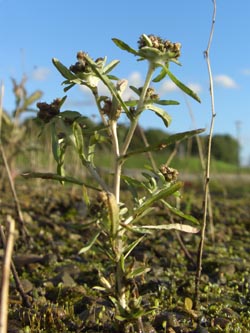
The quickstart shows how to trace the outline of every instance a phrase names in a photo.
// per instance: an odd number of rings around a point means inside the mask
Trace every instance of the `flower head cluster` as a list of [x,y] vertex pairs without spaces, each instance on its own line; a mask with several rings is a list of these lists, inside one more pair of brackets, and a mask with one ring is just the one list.
[[164,164],[160,167],[160,172],[162,173],[164,177],[167,182],[176,181],[179,173],[178,170],[169,167]]
[[[145,99],[148,100],[159,100],[160,97],[159,94],[157,94],[154,88],[150,87],[149,87],[146,92],[146,94]],[[143,87],[141,87],[138,89],[141,94]]]
[[38,115],[37,115],[39,119],[41,119],[43,122],[48,123],[49,121],[60,113],[60,108],[62,103],[62,99],[58,98],[53,101],[53,102],[49,104],[45,102],[41,102],[37,103],[37,106],[39,110]]
[[[78,61],[73,65],[71,65],[69,69],[74,73],[76,74],[80,73],[84,73],[87,74],[91,72],[91,68],[88,63],[87,64],[86,57],[87,53],[83,52],[84,51],[79,51],[77,54],[77,59]],[[104,60],[103,58],[97,58],[95,61],[95,63],[101,67]]]
[[141,35],[138,42],[140,51],[144,49],[142,48],[149,47],[155,49],[159,51],[163,54],[168,54],[170,59],[176,59],[180,56],[181,44],[179,43],[174,43],[168,40],[165,40],[155,35],[148,35],[142,34],[144,35]]

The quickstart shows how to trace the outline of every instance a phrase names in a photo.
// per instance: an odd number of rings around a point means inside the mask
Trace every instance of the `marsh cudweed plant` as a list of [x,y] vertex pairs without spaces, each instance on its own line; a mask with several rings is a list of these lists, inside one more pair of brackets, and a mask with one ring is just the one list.
[[[199,102],[198,96],[174,76],[170,70],[170,63],[179,64],[179,59],[181,52],[181,44],[164,40],[157,36],[142,34],[138,42],[138,49],[134,49],[119,39],[114,38],[113,41],[119,48],[128,52],[142,61],[146,60],[148,65],[143,87],[129,86],[137,97],[131,100],[125,100],[122,95],[128,84],[127,80],[117,78],[111,73],[118,64],[118,59],[107,63],[107,57],[101,57],[94,60],[86,53],[81,51],[77,53],[77,62],[68,68],[57,59],[53,58],[53,63],[64,78],[65,92],[77,85],[85,86],[91,91],[95,99],[97,109],[102,120],[102,124],[90,129],[86,125],[86,117],[75,111],[62,111],[63,104],[66,98],[56,99],[51,103],[38,103],[38,116],[51,131],[52,141],[52,149],[57,165],[57,173],[54,178],[64,182],[69,181],[79,184],[80,180],[65,174],[64,165],[66,150],[70,148],[76,152],[83,166],[89,173],[93,180],[91,188],[95,188],[98,197],[100,210],[96,215],[91,227],[93,231],[93,236],[78,253],[83,253],[93,247],[105,254],[114,272],[108,277],[100,273],[100,286],[96,286],[114,303],[116,323],[121,323],[124,331],[127,324],[136,323],[140,332],[144,332],[142,319],[146,312],[141,303],[142,299],[135,289],[135,279],[139,276],[144,274],[151,268],[144,265],[133,265],[132,252],[147,234],[160,230],[166,230],[175,229],[194,234],[198,231],[196,219],[183,213],[171,205],[168,199],[172,196],[178,196],[182,183],[177,179],[178,171],[165,165],[158,166],[158,172],[152,168],[143,173],[145,179],[142,181],[123,175],[124,162],[132,156],[153,151],[157,151],[168,148],[171,144],[197,134],[203,130],[190,131],[169,136],[160,144],[148,146],[142,149],[130,150],[130,144],[141,115],[146,110],[151,110],[161,119],[167,128],[171,124],[171,118],[163,107],[170,105],[178,105],[178,101],[168,100],[162,100],[151,86],[151,82],[158,82],[168,77],[185,93]],[[109,185],[99,173],[95,161],[96,144],[111,145],[114,160],[112,173],[113,177],[113,184]],[[169,222],[159,225],[145,225],[143,221],[147,215],[153,212],[155,205],[160,202],[187,222],[182,224]],[[129,122],[128,130],[124,140],[119,143],[119,123],[121,114],[125,114]],[[133,194],[133,207],[126,202],[121,202],[121,185],[124,181]],[[109,92],[109,96],[99,95],[98,84],[101,80]],[[131,234],[135,235],[131,241]],[[141,189],[145,189],[143,195]]]

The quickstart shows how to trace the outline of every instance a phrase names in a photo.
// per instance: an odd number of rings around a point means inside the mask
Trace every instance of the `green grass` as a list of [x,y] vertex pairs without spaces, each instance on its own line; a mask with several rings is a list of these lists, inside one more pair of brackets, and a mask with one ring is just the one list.
[[[40,151],[26,153],[25,157],[22,153],[16,158],[16,165],[18,169],[25,170],[42,168],[44,170],[53,171],[50,169],[57,170],[49,147],[47,150],[48,153],[44,153]],[[202,172],[201,163],[199,157],[181,157],[175,156],[172,160],[169,166],[175,168],[181,173],[189,173],[193,174]],[[238,166],[226,163],[222,161],[212,160],[211,165],[211,173],[221,173],[236,174],[240,172],[244,174],[250,174],[250,167],[238,168]],[[141,155],[129,157],[124,164],[124,168],[131,169],[144,169],[146,165],[152,165],[147,154],[139,154]],[[114,162],[111,152],[106,150],[104,151],[99,151],[95,157],[95,164],[102,169],[108,169],[112,171],[112,167]],[[72,172],[75,174],[82,174],[82,167],[80,162],[76,156],[71,154],[66,154],[66,160],[71,162],[65,163],[68,167],[67,173]],[[152,154],[154,160],[157,167],[159,167],[167,162],[171,152],[167,151],[164,151]]]

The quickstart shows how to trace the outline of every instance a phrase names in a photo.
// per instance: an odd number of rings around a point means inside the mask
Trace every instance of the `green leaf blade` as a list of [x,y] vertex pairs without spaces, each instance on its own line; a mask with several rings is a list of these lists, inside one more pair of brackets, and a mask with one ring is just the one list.
[[161,105],[177,105],[181,104],[177,101],[173,100],[158,100],[153,102],[156,104]]
[[162,201],[167,208],[174,214],[177,216],[181,217],[181,218],[186,220],[196,225],[200,225],[199,221],[193,216],[188,214],[183,213],[183,212],[176,208],[171,206],[169,203],[164,200],[162,200]]
[[163,122],[166,127],[170,127],[169,126],[172,120],[169,114],[164,110],[160,108],[155,105],[151,104],[147,105],[145,105],[146,109],[153,111],[157,116],[161,118]]
[[116,45],[117,46],[121,49],[126,51],[132,54],[137,55],[138,55],[138,51],[136,51],[136,50],[132,48],[127,44],[121,40],[116,38],[112,38],[112,40]]
[[176,85],[179,88],[185,93],[200,103],[201,103],[201,101],[197,94],[184,84],[176,78],[166,66],[164,66],[164,69],[169,77]]
[[52,61],[54,65],[61,74],[62,76],[68,80],[73,80],[77,78],[72,72],[57,59],[55,58],[53,58]]
[[127,154],[120,157],[120,159],[124,159],[124,160],[132,156],[151,151],[157,151],[165,149],[169,147],[169,145],[175,144],[175,143],[186,139],[192,136],[197,135],[203,132],[204,132],[205,129],[195,129],[197,130],[188,131],[175,134],[170,136],[165,140],[159,144],[155,144],[132,151],[128,152]]
[[103,72],[105,74],[107,74],[113,70],[120,62],[119,60],[114,60],[112,61],[107,65],[104,67]]
[[80,126],[77,122],[74,122],[73,125],[73,133],[74,135],[76,148],[79,155],[82,155],[83,153],[84,142],[82,130]]
[[94,244],[98,238],[100,234],[100,232],[99,232],[95,234],[91,239],[88,244],[79,250],[78,254],[81,254],[86,252],[89,251]]
[[140,207],[136,209],[134,213],[135,217],[142,214],[145,210],[149,208],[156,202],[166,197],[168,197],[178,191],[183,185],[183,183],[179,181],[169,186],[171,187],[165,187],[159,190],[159,192],[155,194],[151,197],[146,200]]

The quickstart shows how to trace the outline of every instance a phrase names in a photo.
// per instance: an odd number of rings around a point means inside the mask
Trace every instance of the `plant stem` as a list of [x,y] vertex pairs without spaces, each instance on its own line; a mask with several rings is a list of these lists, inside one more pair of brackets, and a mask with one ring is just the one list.
[[[125,310],[127,306],[126,297],[126,288],[124,284],[124,273],[122,267],[123,240],[122,237],[124,229],[119,227],[115,241],[115,249],[114,249],[117,260],[116,263],[116,269],[115,267],[116,272],[115,277],[116,275],[116,280],[117,298],[119,301],[120,306]],[[119,160],[120,152],[117,131],[117,120],[110,120],[110,127],[112,139],[114,156],[114,192],[117,204],[119,204],[120,200],[120,184],[122,168],[122,164]]]
[[114,164],[115,162],[114,169],[114,192],[116,199],[116,200],[119,205],[120,199],[120,181],[121,177],[122,165],[118,160],[120,155],[119,145],[117,131],[117,121],[115,120],[110,120],[110,126],[112,137],[113,146],[114,156]]
[[[122,236],[124,232],[123,227],[118,231],[117,238],[117,242],[118,260],[116,264],[116,284],[119,303],[124,310],[127,306],[126,295],[126,287],[124,284],[124,273],[122,267],[122,261],[123,243]],[[139,101],[135,113],[135,118],[131,121],[131,125],[127,134],[122,150],[122,155],[126,153],[132,139],[138,123],[139,116],[143,109],[145,99],[148,87],[149,87],[151,80],[155,67],[152,63],[150,63],[145,81]],[[111,128],[114,152],[115,156],[115,169],[114,190],[117,202],[119,204],[120,196],[120,183],[123,161],[119,159],[120,155],[117,134],[117,125],[116,121],[111,121]]]
[[147,74],[139,101],[136,109],[134,118],[131,122],[131,125],[127,134],[123,147],[121,151],[121,155],[127,154],[126,153],[128,148],[133,137],[135,130],[137,126],[140,113],[142,112],[147,91],[148,88],[151,82],[152,76],[155,69],[155,64],[150,62]]
[[209,193],[210,168],[211,154],[212,137],[214,125],[214,119],[216,115],[215,111],[214,102],[214,98],[213,79],[210,62],[210,56],[209,58],[211,44],[214,30],[215,19],[216,15],[216,0],[212,0],[214,8],[211,28],[209,40],[207,48],[204,53],[207,63],[209,78],[210,86],[211,108],[212,113],[211,118],[210,128],[208,140],[208,148],[206,170],[204,192],[203,215],[203,223],[201,233],[201,237],[198,251],[197,266],[196,276],[195,283],[195,297],[194,308],[198,309],[200,301],[200,281],[202,269],[202,263],[203,251],[205,240],[205,236],[207,220],[208,203]]

